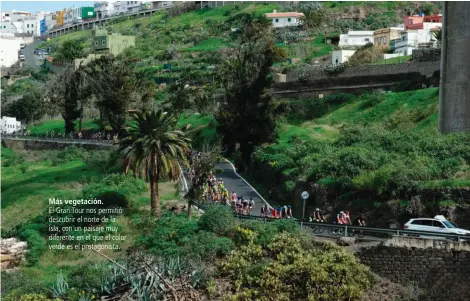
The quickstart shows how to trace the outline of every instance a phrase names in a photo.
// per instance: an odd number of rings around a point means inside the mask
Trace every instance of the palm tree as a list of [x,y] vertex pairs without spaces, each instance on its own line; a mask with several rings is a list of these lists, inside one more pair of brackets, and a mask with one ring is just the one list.
[[190,148],[190,139],[186,137],[184,132],[176,130],[177,118],[173,115],[160,110],[146,112],[140,111],[132,113],[132,120],[128,136],[119,142],[119,150],[125,153],[124,157],[123,168],[127,175],[130,168],[134,171],[134,176],[140,176],[144,175],[144,179],[150,183],[151,199],[151,211],[159,217],[160,213],[158,185],[162,175],[171,180],[178,180],[182,175],[181,164],[188,165],[185,153]]

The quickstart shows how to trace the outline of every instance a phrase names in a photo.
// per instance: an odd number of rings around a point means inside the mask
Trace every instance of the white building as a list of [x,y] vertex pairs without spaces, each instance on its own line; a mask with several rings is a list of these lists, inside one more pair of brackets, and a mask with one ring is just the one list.
[[341,34],[340,36],[340,40],[338,46],[343,47],[353,47],[355,48],[363,46],[369,43],[374,43],[374,31],[348,31],[348,33],[346,34]]
[[21,44],[25,43],[23,39],[17,39],[9,34],[4,34],[0,36],[0,66],[5,67],[10,67],[18,61],[18,53]]
[[333,51],[332,56],[332,65],[335,66],[341,64],[343,64],[348,61],[348,59],[357,51],[355,50],[339,50],[337,51]]
[[115,12],[114,5],[112,2],[102,1],[98,1],[94,3],[94,10],[98,19],[106,18],[107,17],[112,16]]
[[4,116],[1,118],[0,129],[2,133],[5,132],[8,134],[10,134],[14,132],[17,132],[21,130],[21,122],[17,121],[15,117],[8,117]]
[[305,16],[304,15],[303,13],[293,12],[287,12],[279,13],[275,10],[274,9],[273,13],[267,13],[266,12],[265,17],[271,20],[272,20],[272,25],[277,28],[282,27],[297,26],[301,25],[301,18]]
[[409,30],[405,32],[402,32],[400,40],[395,43],[394,48],[394,53],[400,53],[404,55],[412,55],[413,49],[419,48],[419,44],[429,43],[436,40],[433,33],[432,29],[437,30],[442,27],[442,23],[424,23],[423,29],[413,30]]

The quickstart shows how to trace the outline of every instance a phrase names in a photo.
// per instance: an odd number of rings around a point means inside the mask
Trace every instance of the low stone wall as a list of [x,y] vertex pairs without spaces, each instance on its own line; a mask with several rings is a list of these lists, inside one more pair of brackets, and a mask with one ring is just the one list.
[[22,262],[25,261],[25,255],[27,248],[27,243],[20,241],[15,238],[9,238],[7,239],[1,239],[0,245],[1,269],[7,271],[7,272],[12,270],[16,267]]
[[470,255],[469,246],[461,243],[450,243],[414,238],[398,237],[381,245],[367,248],[363,248],[356,254],[362,263],[370,267],[373,272],[394,282],[409,285],[413,283],[426,290],[430,300],[435,300],[444,299],[464,301],[470,300],[470,296],[469,292],[470,286]]

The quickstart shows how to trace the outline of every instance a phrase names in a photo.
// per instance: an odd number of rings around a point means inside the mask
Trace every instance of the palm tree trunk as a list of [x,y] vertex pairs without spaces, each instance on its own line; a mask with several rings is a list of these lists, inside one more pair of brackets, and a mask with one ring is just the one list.
[[151,212],[158,217],[159,217],[161,213],[160,210],[159,198],[158,183],[158,177],[151,175],[150,180],[151,200]]
[[188,205],[188,215],[190,221],[192,217],[192,200],[189,200]]

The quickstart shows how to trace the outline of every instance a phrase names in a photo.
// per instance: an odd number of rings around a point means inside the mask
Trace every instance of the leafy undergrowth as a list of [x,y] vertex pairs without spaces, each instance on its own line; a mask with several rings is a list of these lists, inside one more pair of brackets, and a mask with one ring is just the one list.
[[[75,266],[64,267],[55,287],[62,283],[62,290],[55,290],[55,296],[68,301],[83,300],[78,294],[99,299],[103,297],[120,299],[124,296],[138,300],[153,300],[145,297],[150,293],[171,298],[192,295],[191,300],[250,300],[258,299],[275,300],[320,300],[330,301],[358,299],[373,285],[373,278],[368,268],[361,264],[351,253],[331,244],[314,244],[308,234],[301,231],[293,220],[279,220],[267,224],[257,222],[239,223],[226,206],[211,205],[203,216],[189,219],[186,213],[174,214],[168,211],[159,220],[147,214],[132,214],[132,223],[140,230],[135,232],[138,238],[128,253],[117,259],[120,265],[129,269],[124,270],[111,263],[99,263],[89,260]],[[51,292],[28,270],[22,269],[2,281],[2,297],[6,300],[18,300],[22,294],[42,294],[46,297],[52,297]],[[171,291],[164,281],[179,289]]]
[[439,89],[435,88],[396,93],[376,93],[359,96],[350,96],[343,94],[332,95],[321,99],[311,99],[285,102],[284,117],[278,127],[279,139],[277,143],[259,149],[254,155],[254,170],[265,170],[262,166],[269,166],[270,170],[276,174],[268,184],[263,177],[253,177],[263,182],[264,186],[273,187],[271,197],[288,198],[294,190],[296,180],[302,179],[322,184],[338,194],[368,193],[369,198],[379,200],[400,196],[405,199],[410,197],[407,192],[421,189],[458,188],[470,188],[470,136],[466,134],[440,135],[437,129],[437,118]]
[[[49,206],[49,198],[93,198],[102,199],[123,207],[129,212],[138,212],[149,207],[150,201],[147,185],[144,181],[119,174],[119,160],[111,151],[86,151],[82,149],[71,147],[61,151],[23,151],[7,149],[2,147],[2,208],[2,237],[19,236],[28,242],[30,251],[27,257],[28,264],[20,269],[31,279],[39,279],[48,285],[54,282],[57,274],[61,269],[66,274],[85,262],[98,262],[106,259],[92,251],[74,252],[53,251],[48,249],[47,210]],[[116,224],[119,228],[118,234],[126,235],[126,240],[118,243],[121,249],[116,252],[112,250],[104,250],[102,253],[113,258],[123,253],[135,240],[138,233],[125,213],[117,218]],[[179,200],[179,187],[174,183],[162,182],[159,187],[163,206]]]

